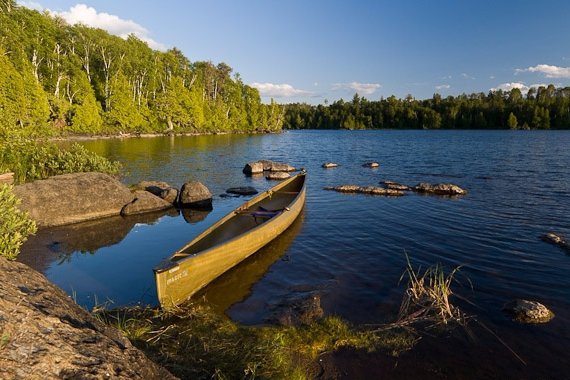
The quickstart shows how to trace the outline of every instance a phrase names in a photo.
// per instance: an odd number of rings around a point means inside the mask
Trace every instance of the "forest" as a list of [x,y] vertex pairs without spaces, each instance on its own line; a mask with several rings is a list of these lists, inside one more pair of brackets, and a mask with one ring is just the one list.
[[525,96],[518,87],[506,92],[501,90],[491,91],[487,94],[479,93],[442,98],[439,94],[434,94],[431,99],[417,100],[410,95],[403,99],[399,99],[393,96],[375,101],[371,101],[356,94],[351,101],[338,100],[329,105],[290,104],[285,107],[285,119],[283,127],[287,129],[459,129],[570,129],[570,87],[558,88],[552,85],[535,88],[530,88]]
[[262,104],[258,90],[243,83],[238,73],[232,74],[232,68],[224,63],[192,62],[175,47],[164,52],[151,49],[146,43],[131,34],[126,40],[110,34],[103,30],[80,25],[70,25],[60,18],[19,6],[12,0],[1,0],[0,5],[0,130],[0,136],[16,136],[35,137],[77,134],[170,133],[266,132],[282,130],[283,107],[275,103]]

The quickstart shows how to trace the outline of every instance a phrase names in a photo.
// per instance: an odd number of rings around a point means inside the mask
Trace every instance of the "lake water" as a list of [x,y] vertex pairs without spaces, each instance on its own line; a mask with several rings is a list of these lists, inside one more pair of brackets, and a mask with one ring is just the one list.
[[[570,257],[557,247],[541,241],[539,237],[550,230],[570,238],[570,131],[292,131],[277,135],[177,137],[99,140],[82,143],[88,148],[123,163],[126,174],[122,179],[127,184],[149,179],[162,180],[177,186],[190,179],[205,183],[214,195],[213,211],[146,215],[126,219],[116,218],[38,232],[25,246],[19,261],[29,263],[87,307],[107,302],[112,306],[135,304],[157,304],[152,267],[245,200],[218,196],[231,186],[253,186],[261,191],[274,185],[263,178],[246,178],[241,171],[246,162],[263,158],[285,162],[308,169],[307,202],[301,218],[281,237],[204,290],[200,296],[235,320],[248,324],[266,323],[278,307],[301,297],[319,293],[325,313],[339,315],[357,325],[392,322],[397,314],[405,284],[399,282],[408,256],[414,267],[441,263],[449,269],[462,265],[454,291],[472,303],[455,299],[462,308],[495,333],[526,362],[525,366],[485,328],[473,327],[470,335],[433,339],[423,338],[416,350],[401,357],[400,363],[411,363],[433,377],[462,378],[570,378]],[[397,198],[343,194],[322,190],[326,186],[345,184],[377,185],[386,179],[412,185],[422,182],[452,182],[468,190],[468,195],[456,198],[410,194]],[[517,297],[539,301],[551,308],[557,316],[547,325],[529,326],[512,323],[501,311],[504,304]],[[336,169],[323,169],[320,165],[330,160],[341,165]],[[376,161],[382,165],[376,169],[362,168],[363,162]]]

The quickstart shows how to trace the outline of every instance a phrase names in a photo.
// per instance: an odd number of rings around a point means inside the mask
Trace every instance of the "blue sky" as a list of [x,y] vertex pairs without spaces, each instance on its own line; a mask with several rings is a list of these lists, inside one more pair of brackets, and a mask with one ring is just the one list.
[[558,86],[570,86],[570,1],[566,0],[470,0],[349,1],[331,0],[235,0],[215,1],[85,0],[81,1],[55,0],[21,1],[20,4],[57,12],[72,23],[77,20],[106,29],[115,34],[136,33],[156,48],[165,49],[176,46],[192,61],[203,60],[228,63],[249,84],[259,88],[266,102],[271,96],[281,103],[303,101],[315,104],[334,101],[340,98],[351,99],[355,92],[372,100],[393,95],[404,98],[408,93],[419,99],[429,98],[436,92],[444,96],[517,87],[524,91],[532,86],[552,83]]

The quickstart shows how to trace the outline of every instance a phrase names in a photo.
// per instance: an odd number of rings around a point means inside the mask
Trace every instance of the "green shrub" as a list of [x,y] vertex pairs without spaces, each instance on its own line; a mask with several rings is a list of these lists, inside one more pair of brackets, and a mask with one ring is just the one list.
[[31,220],[27,213],[21,211],[16,207],[21,201],[13,194],[11,185],[2,184],[0,187],[0,213],[2,216],[0,219],[0,255],[10,260],[14,260],[18,254],[21,246],[27,239],[29,235],[35,233],[37,229],[35,222]]
[[120,169],[120,163],[111,161],[88,150],[79,144],[75,143],[68,149],[63,149],[52,143],[38,142],[30,140],[14,139],[0,144],[0,169],[12,171],[15,173],[15,182],[20,183],[61,174],[96,171],[114,175],[118,174]]

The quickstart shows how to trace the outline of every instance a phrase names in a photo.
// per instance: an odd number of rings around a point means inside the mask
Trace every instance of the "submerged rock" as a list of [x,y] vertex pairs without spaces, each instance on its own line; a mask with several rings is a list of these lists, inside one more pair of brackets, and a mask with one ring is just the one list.
[[345,193],[354,193],[374,195],[393,196],[402,196],[406,194],[403,191],[384,188],[380,187],[372,186],[344,185],[341,185],[334,187],[325,187],[324,190],[330,190]]
[[49,282],[45,277],[22,263],[8,261],[0,256],[0,329],[2,336],[0,347],[0,379],[157,379],[166,380],[175,378],[166,370],[158,366],[150,360],[117,330],[107,326],[79,306],[62,290]]
[[331,162],[327,162],[322,164],[322,168],[334,168],[338,167],[338,164]]
[[189,181],[182,186],[179,197],[179,202],[180,207],[186,207],[199,208],[212,209],[212,195],[208,188],[200,182],[196,181]]
[[376,162],[367,162],[369,163],[365,163],[361,166],[368,168],[376,168],[380,166],[380,164]]
[[324,313],[320,303],[321,299],[320,295],[316,294],[305,294],[305,295],[295,297],[275,306],[276,310],[272,313],[274,314],[269,318],[269,322],[276,323],[286,326],[296,326],[304,324],[309,324],[323,317]]
[[230,194],[245,195],[253,195],[258,193],[258,191],[254,188],[250,186],[245,186],[247,187],[236,187],[230,188],[226,190],[226,193]]
[[506,304],[503,309],[515,321],[523,323],[545,323],[554,318],[555,314],[544,305],[538,302],[520,299],[517,299]]
[[467,191],[458,186],[454,184],[448,183],[432,184],[428,183],[419,183],[411,189],[417,192],[424,193],[442,195],[463,195],[467,193]]
[[383,184],[386,189],[398,190],[403,191],[410,191],[411,189],[412,188],[407,185],[406,185],[391,181],[384,181],[380,183]]
[[570,243],[565,239],[561,236],[551,232],[541,236],[542,240],[551,244],[558,246],[564,250],[569,254],[570,254]]
[[135,199],[130,203],[124,206],[121,211],[121,215],[126,216],[139,214],[148,212],[164,210],[173,207],[172,203],[171,203],[147,191],[141,190],[135,190]]
[[40,227],[57,226],[95,219],[108,216],[119,215],[124,205],[132,202],[135,196],[126,186],[110,175],[94,172],[85,173],[65,174],[16,186],[13,191],[22,201],[19,208],[28,212]]
[[284,180],[289,178],[292,176],[288,173],[284,172],[270,172],[266,177],[267,180]]

